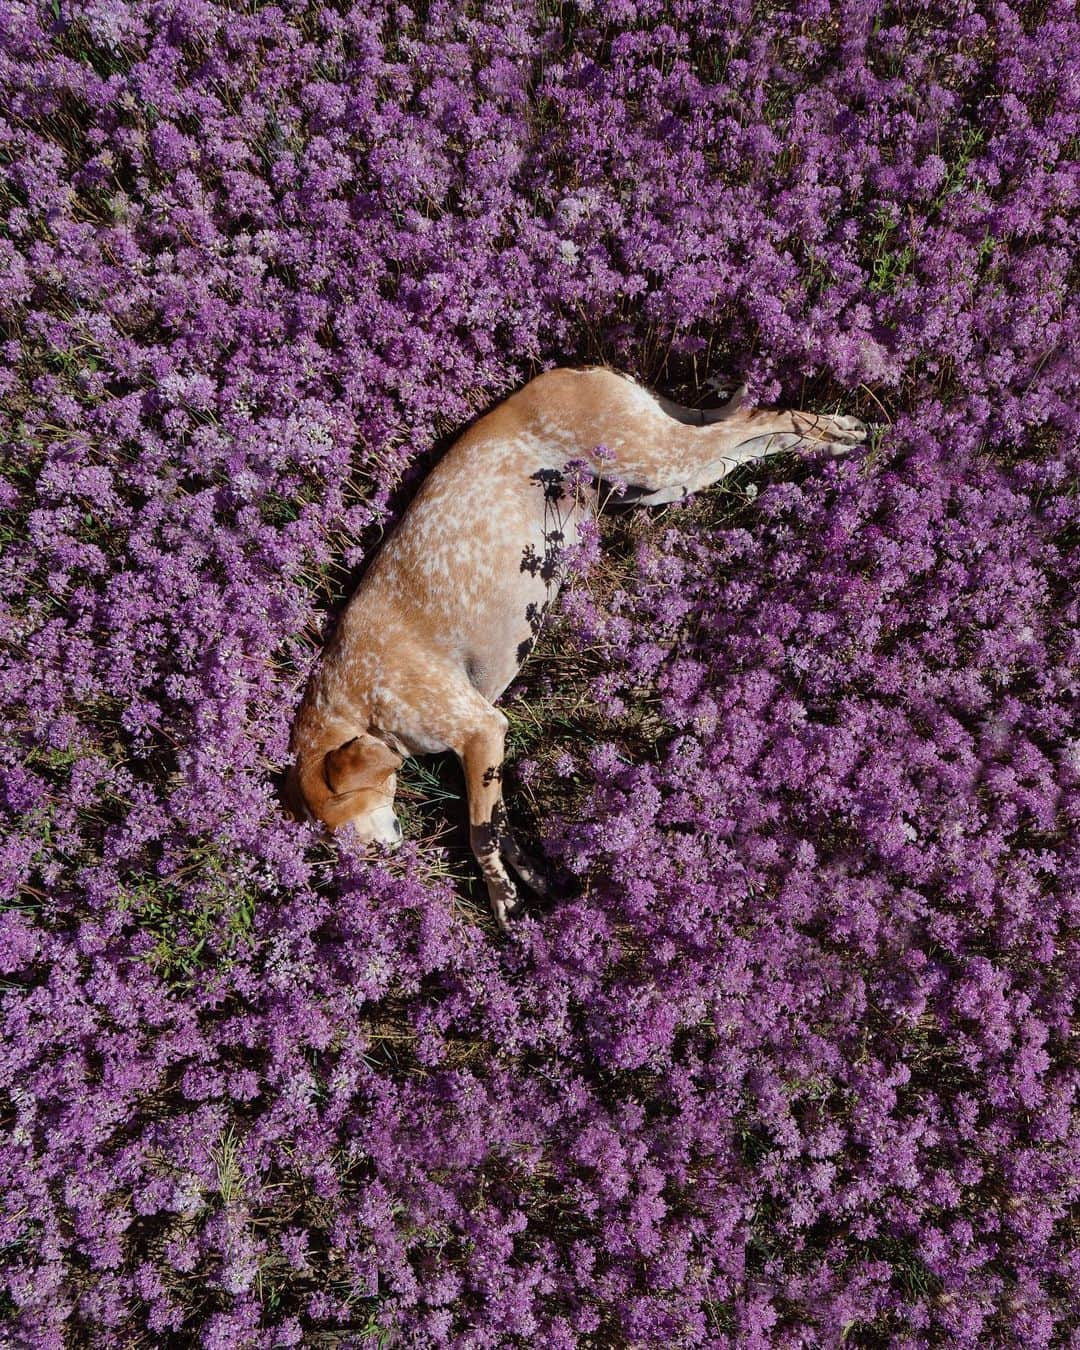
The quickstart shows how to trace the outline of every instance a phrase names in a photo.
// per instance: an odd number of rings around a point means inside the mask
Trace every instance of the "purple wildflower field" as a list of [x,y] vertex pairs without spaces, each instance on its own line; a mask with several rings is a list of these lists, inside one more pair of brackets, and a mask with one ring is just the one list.
[[[525,1346],[588,1347],[1080,1346],[1080,1069],[1075,1020],[1080,971],[1078,636],[1080,24],[1074,4],[707,0],[329,5],[187,0],[0,0],[0,378],[3,402],[0,819],[0,1345],[43,1347]],[[428,759],[402,774],[408,842],[398,854],[367,853],[284,817],[278,795],[291,721],[312,662],[371,553],[456,431],[543,367],[602,361],[699,407],[744,377],[755,400],[854,413],[878,425],[869,447],[841,460],[785,455],[679,507],[611,516],[581,550],[558,616],[502,705],[511,721],[508,809],[559,884],[501,939],[468,852],[457,765]]]

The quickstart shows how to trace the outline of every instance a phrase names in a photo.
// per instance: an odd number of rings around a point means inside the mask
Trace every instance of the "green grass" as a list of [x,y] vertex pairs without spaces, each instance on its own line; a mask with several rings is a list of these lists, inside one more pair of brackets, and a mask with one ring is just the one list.
[[238,1160],[239,1147],[235,1127],[230,1124],[225,1130],[217,1147],[210,1152],[214,1163],[218,1191],[223,1203],[227,1205],[235,1203],[243,1198],[244,1186]]
[[[940,211],[948,197],[962,190],[968,183],[968,170],[971,160],[984,141],[984,133],[981,128],[969,126],[965,128],[961,136],[952,162],[948,164],[946,177],[932,204],[931,211]],[[975,179],[973,184],[978,186],[979,180]]]
[[192,848],[187,866],[167,879],[142,874],[125,888],[118,900],[119,909],[130,914],[136,926],[154,942],[144,958],[155,971],[174,986],[183,987],[194,981],[201,966],[228,966],[231,957],[241,944],[251,944],[258,890],[253,884],[232,877],[212,843]]
[[901,223],[894,220],[886,207],[879,207],[871,217],[871,225],[874,231],[871,241],[872,253],[870,263],[871,277],[868,288],[877,293],[890,293],[896,290],[899,282],[910,270],[915,257],[913,244],[909,243],[900,248],[896,247],[895,236]]

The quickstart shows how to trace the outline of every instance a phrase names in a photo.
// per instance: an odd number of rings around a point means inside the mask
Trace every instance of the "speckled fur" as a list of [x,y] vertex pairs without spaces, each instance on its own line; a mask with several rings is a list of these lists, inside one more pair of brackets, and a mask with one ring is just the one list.
[[[745,412],[738,396],[726,407],[700,413],[658,398],[628,378],[604,368],[551,370],[534,379],[464,433],[430,474],[353,597],[306,690],[292,736],[296,760],[288,781],[294,803],[334,830],[350,822],[365,841],[397,842],[401,835],[391,814],[395,770],[405,755],[455,751],[463,761],[469,798],[472,842],[500,925],[516,905],[516,894],[502,858],[533,888],[541,883],[508,831],[501,805],[501,770],[506,719],[493,705],[517,673],[558,585],[547,562],[553,548],[574,543],[581,517],[596,510],[595,492],[587,488],[554,501],[550,478],[579,458],[638,489],[636,500],[646,505],[671,501],[715,482],[738,464],[801,443],[826,443],[841,452],[864,438],[866,429],[855,419],[776,410]],[[600,465],[599,445],[614,457]]]

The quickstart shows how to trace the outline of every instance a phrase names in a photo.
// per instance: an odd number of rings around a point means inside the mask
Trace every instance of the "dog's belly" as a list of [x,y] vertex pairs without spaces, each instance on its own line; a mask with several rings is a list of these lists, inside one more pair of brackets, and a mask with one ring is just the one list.
[[[470,682],[488,700],[494,702],[514,678],[536,641],[548,610],[558,595],[562,571],[561,561],[542,522],[535,522],[530,537],[524,540],[521,533],[491,539],[483,571],[469,591],[461,595],[462,605],[455,624],[464,670]],[[561,547],[573,545],[577,537],[577,520],[563,522]]]
[[558,585],[554,579],[548,583],[530,578],[514,579],[505,588],[491,596],[491,601],[476,617],[475,624],[462,645],[462,665],[469,681],[489,702],[494,702],[514,678],[536,641],[547,609],[557,595]]
[[503,463],[481,477],[452,464],[431,479],[384,547],[362,589],[365,610],[377,604],[383,618],[381,638],[392,648],[394,627],[400,622],[421,645],[451,661],[487,700],[495,700],[512,680],[536,640],[546,611],[558,593],[563,550],[577,542],[579,521],[593,505],[585,492],[576,500],[555,498],[546,484],[529,477],[521,466]]

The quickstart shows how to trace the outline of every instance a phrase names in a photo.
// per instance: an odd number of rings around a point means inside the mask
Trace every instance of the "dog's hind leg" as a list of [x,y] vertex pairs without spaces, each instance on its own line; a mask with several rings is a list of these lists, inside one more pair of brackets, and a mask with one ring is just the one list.
[[865,439],[866,427],[855,418],[797,412],[763,411],[749,415],[737,429],[751,433],[729,442],[715,459],[702,459],[696,464],[689,466],[684,458],[672,465],[672,471],[660,473],[670,481],[652,490],[628,490],[623,500],[627,505],[662,505],[687,497],[717,482],[738,467],[781,452],[801,447],[824,446],[834,456],[845,453]]
[[554,370],[538,377],[515,396],[553,470],[559,471],[572,457],[584,458],[602,477],[624,481],[631,488],[622,501],[655,504],[676,500],[719,480],[738,465],[802,445],[823,445],[840,454],[864,440],[868,429],[857,418],[792,410],[765,409],[745,412],[741,392],[725,407],[700,413],[660,399],[630,379],[602,367],[582,371]]

